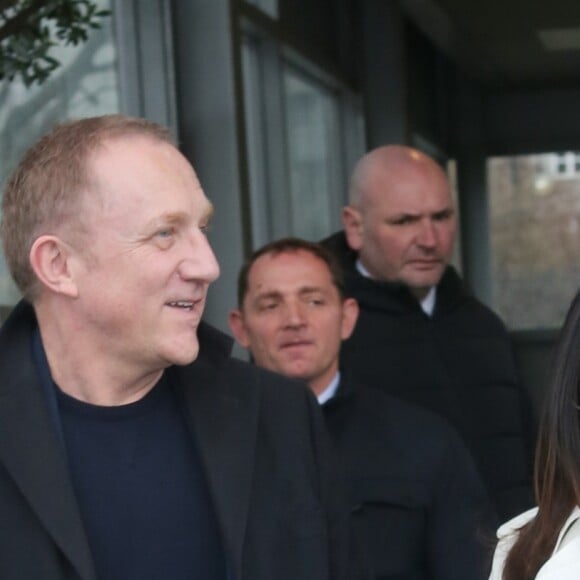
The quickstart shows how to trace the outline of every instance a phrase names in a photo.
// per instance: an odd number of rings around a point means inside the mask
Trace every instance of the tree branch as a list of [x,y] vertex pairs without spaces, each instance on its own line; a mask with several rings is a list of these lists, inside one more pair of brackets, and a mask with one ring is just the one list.
[[70,44],[75,45],[87,41],[90,29],[100,27],[99,19],[111,13],[105,10],[98,10],[96,2],[89,0],[0,0],[0,79],[20,77],[27,86],[35,82],[42,83],[53,70],[59,66],[59,62],[50,55],[50,49],[57,44]]
[[43,7],[43,0],[32,0],[31,4],[18,13],[12,18],[6,21],[4,25],[0,29],[0,42],[9,37],[19,33],[26,28],[30,28],[31,22],[38,22],[39,18],[38,12]]

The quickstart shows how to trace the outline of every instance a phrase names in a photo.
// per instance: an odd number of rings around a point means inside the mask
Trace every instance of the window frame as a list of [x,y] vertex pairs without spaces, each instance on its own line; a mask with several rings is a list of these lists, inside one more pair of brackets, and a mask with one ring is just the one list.
[[[247,186],[250,209],[252,247],[256,248],[274,239],[295,234],[296,228],[292,221],[288,141],[286,131],[284,81],[284,71],[289,70],[336,97],[336,133],[337,153],[333,160],[329,175],[335,194],[329,195],[330,222],[340,228],[340,209],[347,201],[348,181],[351,169],[366,149],[362,98],[341,80],[297,49],[278,39],[271,30],[267,31],[246,17],[241,17],[240,41],[243,65],[242,70],[243,86],[243,123],[246,137],[243,148],[248,169],[248,181]],[[251,58],[255,65],[253,71],[248,71],[248,47],[255,51]]]

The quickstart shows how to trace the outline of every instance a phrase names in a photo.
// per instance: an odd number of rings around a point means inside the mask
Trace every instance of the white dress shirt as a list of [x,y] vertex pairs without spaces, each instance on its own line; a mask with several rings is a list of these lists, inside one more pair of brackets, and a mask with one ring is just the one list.
[[333,379],[329,384],[317,397],[318,403],[322,405],[332,398],[335,395],[339,385],[340,379],[340,372],[337,372]]

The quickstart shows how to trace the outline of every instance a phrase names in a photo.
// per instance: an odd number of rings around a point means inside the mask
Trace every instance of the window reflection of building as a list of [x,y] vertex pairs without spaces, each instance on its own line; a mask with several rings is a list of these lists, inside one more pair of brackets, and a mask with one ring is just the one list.
[[551,328],[561,325],[566,308],[580,283],[580,190],[580,156],[573,151],[524,156],[492,158],[488,160],[488,187],[490,196],[493,279],[495,307],[512,329]]
[[344,188],[341,178],[338,139],[339,116],[336,96],[314,80],[302,75],[288,65],[284,71],[284,89],[286,109],[288,163],[289,167],[292,229],[295,235],[314,240],[322,238],[330,233],[335,222],[332,218],[338,215],[339,209],[334,202],[339,191]]
[[535,155],[531,155],[526,157],[529,163],[533,163],[537,175],[547,178],[560,179],[574,178],[580,171],[580,154],[575,152],[569,152],[550,153]]

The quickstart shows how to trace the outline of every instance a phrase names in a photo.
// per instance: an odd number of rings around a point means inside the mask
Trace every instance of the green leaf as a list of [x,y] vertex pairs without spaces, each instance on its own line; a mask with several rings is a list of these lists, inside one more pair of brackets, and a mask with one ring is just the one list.
[[111,10],[99,10],[95,2],[88,0],[15,0],[9,8],[0,10],[0,79],[14,80],[19,77],[27,87],[34,83],[42,83],[61,64],[49,54],[51,48],[59,44],[77,45],[87,41],[91,30],[100,29],[103,18],[110,16]]

